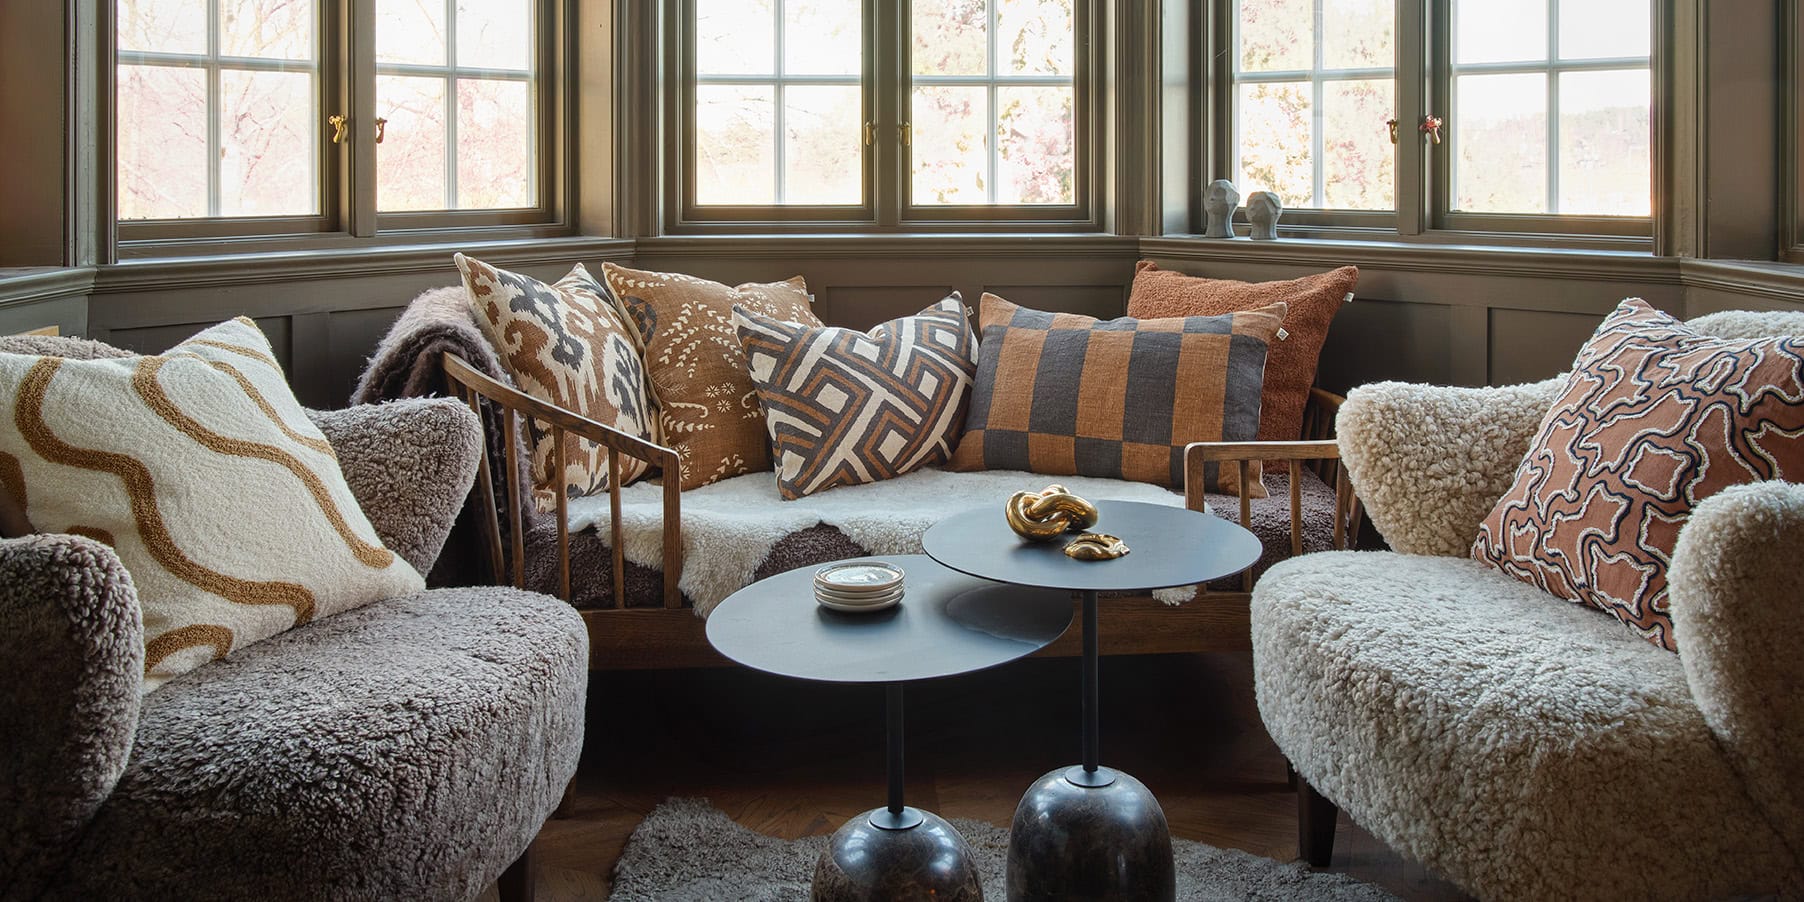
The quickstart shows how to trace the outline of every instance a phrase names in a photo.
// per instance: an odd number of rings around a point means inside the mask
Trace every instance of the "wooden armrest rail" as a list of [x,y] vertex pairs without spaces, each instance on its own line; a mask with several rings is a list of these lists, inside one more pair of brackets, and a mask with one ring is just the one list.
[[[504,553],[487,443],[483,442],[478,484],[483,495],[492,577],[499,583],[508,569],[503,558],[511,557],[511,583],[524,588],[525,545],[519,479],[519,418],[524,417],[549,427],[554,450],[553,471],[561,479],[566,467],[565,434],[571,434],[606,448],[613,572],[613,604],[617,609],[625,606],[625,567],[621,503],[621,455],[661,468],[663,475],[663,555],[662,592],[664,608],[682,607],[679,583],[683,565],[680,517],[680,462],[675,451],[618,430],[530,396],[479,371],[455,354],[445,353],[443,363],[450,392],[480,414],[479,398],[494,406],[501,415],[506,461],[506,505],[509,515],[511,553]],[[556,502],[561,598],[571,601],[570,556],[566,492],[558,491]]]

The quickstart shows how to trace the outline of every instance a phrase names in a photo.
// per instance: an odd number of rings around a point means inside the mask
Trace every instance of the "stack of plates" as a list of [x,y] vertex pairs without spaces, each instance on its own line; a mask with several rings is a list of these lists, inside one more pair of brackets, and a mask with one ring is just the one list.
[[817,571],[813,582],[818,603],[833,610],[849,612],[863,612],[887,609],[899,603],[904,595],[904,574],[901,569],[886,563],[865,561],[831,564]]

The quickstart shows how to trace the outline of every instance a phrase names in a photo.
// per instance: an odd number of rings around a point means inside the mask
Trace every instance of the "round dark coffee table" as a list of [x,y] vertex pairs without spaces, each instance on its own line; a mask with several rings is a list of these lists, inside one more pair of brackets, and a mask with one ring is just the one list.
[[1098,593],[1141,591],[1203,583],[1241,571],[1259,559],[1261,544],[1249,530],[1209,514],[1140,502],[1098,501],[1099,521],[1093,529],[1120,537],[1131,548],[1128,556],[1108,561],[1077,561],[1063,554],[1064,541],[1033,543],[1019,538],[1006,523],[1000,498],[995,504],[948,517],[929,529],[922,540],[929,556],[950,568],[982,578],[1024,586],[1079,591],[1084,596],[1082,764],[1049,772],[1024,794],[1011,827],[1007,877],[1009,899],[1107,898],[1169,900],[1175,898],[1175,876],[1167,821],[1154,795],[1132,776],[1100,766],[1099,713]]
[[898,607],[873,613],[839,613],[819,606],[813,597],[813,567],[795,570],[754,583],[721,602],[707,618],[706,636],[717,651],[738,663],[767,673],[807,680],[843,683],[882,683],[886,686],[888,804],[851,819],[835,833],[815,869],[813,896],[816,900],[931,897],[952,900],[978,900],[982,895],[974,858],[963,837],[941,817],[904,805],[903,732],[903,687],[906,682],[964,674],[1009,662],[1045,647],[1068,629],[1073,614],[1068,592],[1026,590],[954,572],[921,555],[868,558],[893,564],[906,572],[906,594]]

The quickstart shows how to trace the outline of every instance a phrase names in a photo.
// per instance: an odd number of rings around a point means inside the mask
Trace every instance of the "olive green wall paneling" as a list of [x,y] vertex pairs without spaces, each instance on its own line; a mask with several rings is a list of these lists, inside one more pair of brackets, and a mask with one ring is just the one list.
[[0,5],[0,121],[6,129],[6,146],[0,180],[0,266],[59,266],[67,263],[64,194],[68,144],[65,140],[66,56],[67,39],[64,4],[47,0],[8,0]]
[[1603,317],[1595,314],[1549,311],[1496,309],[1489,311],[1489,384],[1511,384],[1541,380],[1567,371],[1579,349],[1595,330]]
[[1787,135],[1785,162],[1789,204],[1788,228],[1782,244],[1787,261],[1804,265],[1804,9],[1795,1],[1788,4],[1788,34]]
[[[846,285],[842,284],[810,289],[815,293],[815,313],[826,323],[865,331],[887,320],[914,314],[945,297],[955,289],[949,284],[865,285]],[[976,297],[965,297],[966,304],[974,309],[977,305]]]
[[1783,53],[1786,42],[1781,28],[1760,26],[1785,20],[1780,0],[1740,0],[1707,4],[1707,49],[1703,132],[1708,145],[1704,169],[1707,189],[1705,216],[1705,257],[1720,259],[1776,260],[1781,222],[1783,176],[1780,157],[1785,141],[1779,125],[1783,120]]

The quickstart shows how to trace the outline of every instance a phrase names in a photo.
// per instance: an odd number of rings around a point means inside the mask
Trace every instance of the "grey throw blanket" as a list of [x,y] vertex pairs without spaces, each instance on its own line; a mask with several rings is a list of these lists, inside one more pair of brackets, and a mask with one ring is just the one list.
[[[445,352],[455,353],[483,373],[507,385],[513,383],[473,317],[464,288],[460,285],[427,290],[413,300],[378,344],[361,377],[349,403],[353,405],[375,403],[402,398],[444,395],[447,388],[441,360]],[[486,515],[481,509],[480,492],[472,491],[440,556],[427,580],[433,586],[479,585],[490,581],[487,570],[488,548],[484,534]],[[506,456],[499,422],[485,406],[482,416],[493,482],[499,494],[504,491]],[[520,492],[524,517],[534,516],[528,491]],[[523,488],[529,485],[525,472],[526,454],[521,454],[520,484]],[[510,521],[503,509],[498,517],[505,537]]]

